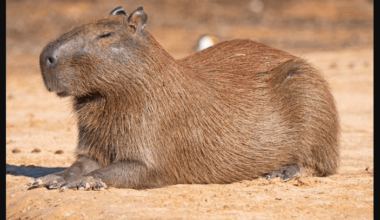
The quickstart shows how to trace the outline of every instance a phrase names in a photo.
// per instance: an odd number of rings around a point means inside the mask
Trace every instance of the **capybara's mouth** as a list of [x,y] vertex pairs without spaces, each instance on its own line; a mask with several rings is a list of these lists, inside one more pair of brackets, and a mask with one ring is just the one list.
[[60,97],[65,97],[69,96],[69,93],[65,91],[60,91],[62,92],[57,92],[57,95]]
[[77,96],[75,96],[75,101],[76,99],[77,104],[82,104],[102,99],[103,96],[98,92],[92,92],[85,95]]

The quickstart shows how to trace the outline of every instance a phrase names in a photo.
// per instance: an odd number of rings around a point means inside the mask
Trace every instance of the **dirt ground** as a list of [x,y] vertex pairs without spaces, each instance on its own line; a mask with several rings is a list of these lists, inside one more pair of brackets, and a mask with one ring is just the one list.
[[[373,219],[374,208],[373,133],[373,1],[363,0],[338,1],[318,0],[301,1],[291,0],[278,1],[272,0],[223,0],[203,1],[199,0],[131,1],[86,1],[8,0],[6,7],[6,191],[6,219],[13,219]],[[40,188],[29,190],[26,183],[37,177],[64,169],[72,164],[77,138],[77,129],[68,99],[61,99],[45,90],[39,70],[39,52],[52,39],[75,25],[105,16],[115,7],[123,5],[129,13],[141,5],[149,16],[147,28],[170,54],[178,58],[193,53],[199,37],[203,34],[213,34],[222,41],[235,38],[247,38],[280,48],[306,59],[323,72],[332,89],[340,113],[342,131],[341,140],[341,163],[338,174],[322,178],[304,177],[284,183],[278,180],[268,181],[263,179],[249,180],[223,185],[176,185],[155,189],[141,190],[109,188],[103,191],[79,191],[69,190],[62,192]]]

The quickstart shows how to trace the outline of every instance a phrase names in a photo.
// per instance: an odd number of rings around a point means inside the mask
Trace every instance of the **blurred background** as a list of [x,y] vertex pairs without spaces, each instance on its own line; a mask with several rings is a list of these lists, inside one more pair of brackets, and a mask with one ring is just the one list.
[[52,39],[67,31],[75,25],[104,17],[116,6],[123,6],[129,14],[139,6],[143,6],[148,18],[147,28],[164,48],[175,57],[179,58],[195,52],[199,38],[203,35],[207,34],[215,36],[220,41],[228,40],[236,38],[247,38],[298,54],[311,51],[351,49],[358,48],[373,48],[373,0],[346,0],[342,1],[328,0],[207,0],[107,0],[6,0],[6,41],[7,65],[11,64],[12,58],[27,55],[33,63],[38,62],[38,56],[43,47]]
[[[135,0],[6,0],[6,111],[7,219],[59,219],[68,217],[72,219],[103,219],[104,211],[112,216],[139,216],[143,218],[168,219],[196,218],[201,219],[249,218],[276,219],[373,219],[373,118],[373,84],[374,1],[368,0]],[[30,181],[24,171],[41,174],[55,167],[69,167],[74,161],[74,154],[78,132],[70,99],[60,99],[45,89],[39,67],[39,54],[47,43],[77,25],[104,17],[117,6],[123,6],[129,14],[140,5],[148,15],[147,29],[166,50],[176,58],[183,57],[195,52],[202,35],[212,35],[218,42],[238,38],[248,38],[284,50],[307,60],[321,71],[330,85],[340,114],[342,131],[341,144],[342,159],[339,173],[324,180],[305,179],[298,185],[279,183],[269,184],[243,182],[228,186],[211,185],[204,188],[182,186],[178,188],[163,188],[148,192],[114,191],[98,194],[96,202],[88,206],[85,201],[94,201],[93,194],[65,193],[67,199],[61,199],[63,194],[49,193],[44,189],[27,191],[25,183]],[[123,197],[120,205],[109,193]],[[124,200],[129,204],[127,213]],[[208,203],[203,200],[210,197]]]

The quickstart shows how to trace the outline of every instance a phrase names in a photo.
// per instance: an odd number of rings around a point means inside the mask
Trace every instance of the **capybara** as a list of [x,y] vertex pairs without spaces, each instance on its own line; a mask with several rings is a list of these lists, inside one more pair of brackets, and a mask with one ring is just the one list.
[[128,15],[122,7],[117,7],[106,17],[74,28],[48,44],[40,54],[40,67],[44,83],[48,91],[54,92],[61,97],[71,97],[79,131],[75,162],[66,170],[39,178],[30,183],[31,187],[44,186],[51,189],[99,190],[109,187],[143,189],[178,184],[221,184],[264,177],[268,179],[279,177],[284,181],[299,175],[302,170],[310,170],[312,175],[324,176],[336,173],[339,162],[339,120],[334,100],[327,83],[319,72],[304,60],[283,51],[249,40],[233,40],[219,43],[211,47],[181,59],[175,59],[165,51],[145,28],[148,17],[141,6]]

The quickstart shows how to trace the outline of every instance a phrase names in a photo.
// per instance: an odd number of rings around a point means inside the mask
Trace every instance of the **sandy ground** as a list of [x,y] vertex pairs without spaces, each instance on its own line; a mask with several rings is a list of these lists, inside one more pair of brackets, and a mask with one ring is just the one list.
[[[40,188],[29,190],[26,183],[37,177],[64,169],[72,165],[77,133],[77,129],[68,99],[61,99],[45,90],[39,70],[38,55],[47,42],[76,23],[97,18],[117,5],[131,5],[130,11],[141,4],[131,1],[111,1],[107,7],[100,1],[57,1],[47,6],[48,0],[39,4],[21,0],[7,2],[6,121],[6,219],[13,219],[373,219],[373,192],[374,188],[373,171],[373,40],[372,1],[351,1],[350,5],[328,5],[323,16],[319,18],[317,0],[302,7],[290,0],[287,6],[277,6],[283,15],[292,15],[285,27],[273,21],[273,14],[277,14],[272,1],[265,5],[267,11],[253,18],[239,13],[239,8],[228,1],[209,1],[198,7],[186,5],[189,1],[184,1],[177,7],[174,1],[165,1],[161,8],[155,8],[157,3],[150,1],[141,1],[152,24],[146,27],[168,51],[178,58],[193,52],[198,37],[207,31],[223,39],[249,38],[278,47],[307,59],[323,73],[330,85],[338,107],[342,125],[341,146],[341,163],[338,174],[322,178],[304,177],[284,183],[278,180],[269,181],[260,179],[223,185],[176,185],[155,189],[141,190],[109,188],[103,191],[79,191],[69,190],[62,192]],[[190,15],[179,15],[187,10],[199,9],[197,19],[204,19],[204,23],[192,26]],[[347,15],[344,11],[337,13],[340,9],[351,10],[350,6],[358,10]],[[207,27],[218,22],[223,23],[223,28]],[[216,10],[211,13],[207,10],[210,5]],[[62,15],[69,23],[58,20]],[[249,26],[251,19],[260,20]],[[349,19],[346,23],[337,18]],[[242,1],[252,6],[252,1]],[[180,17],[174,22],[175,15]],[[329,33],[336,28],[335,33]]]

